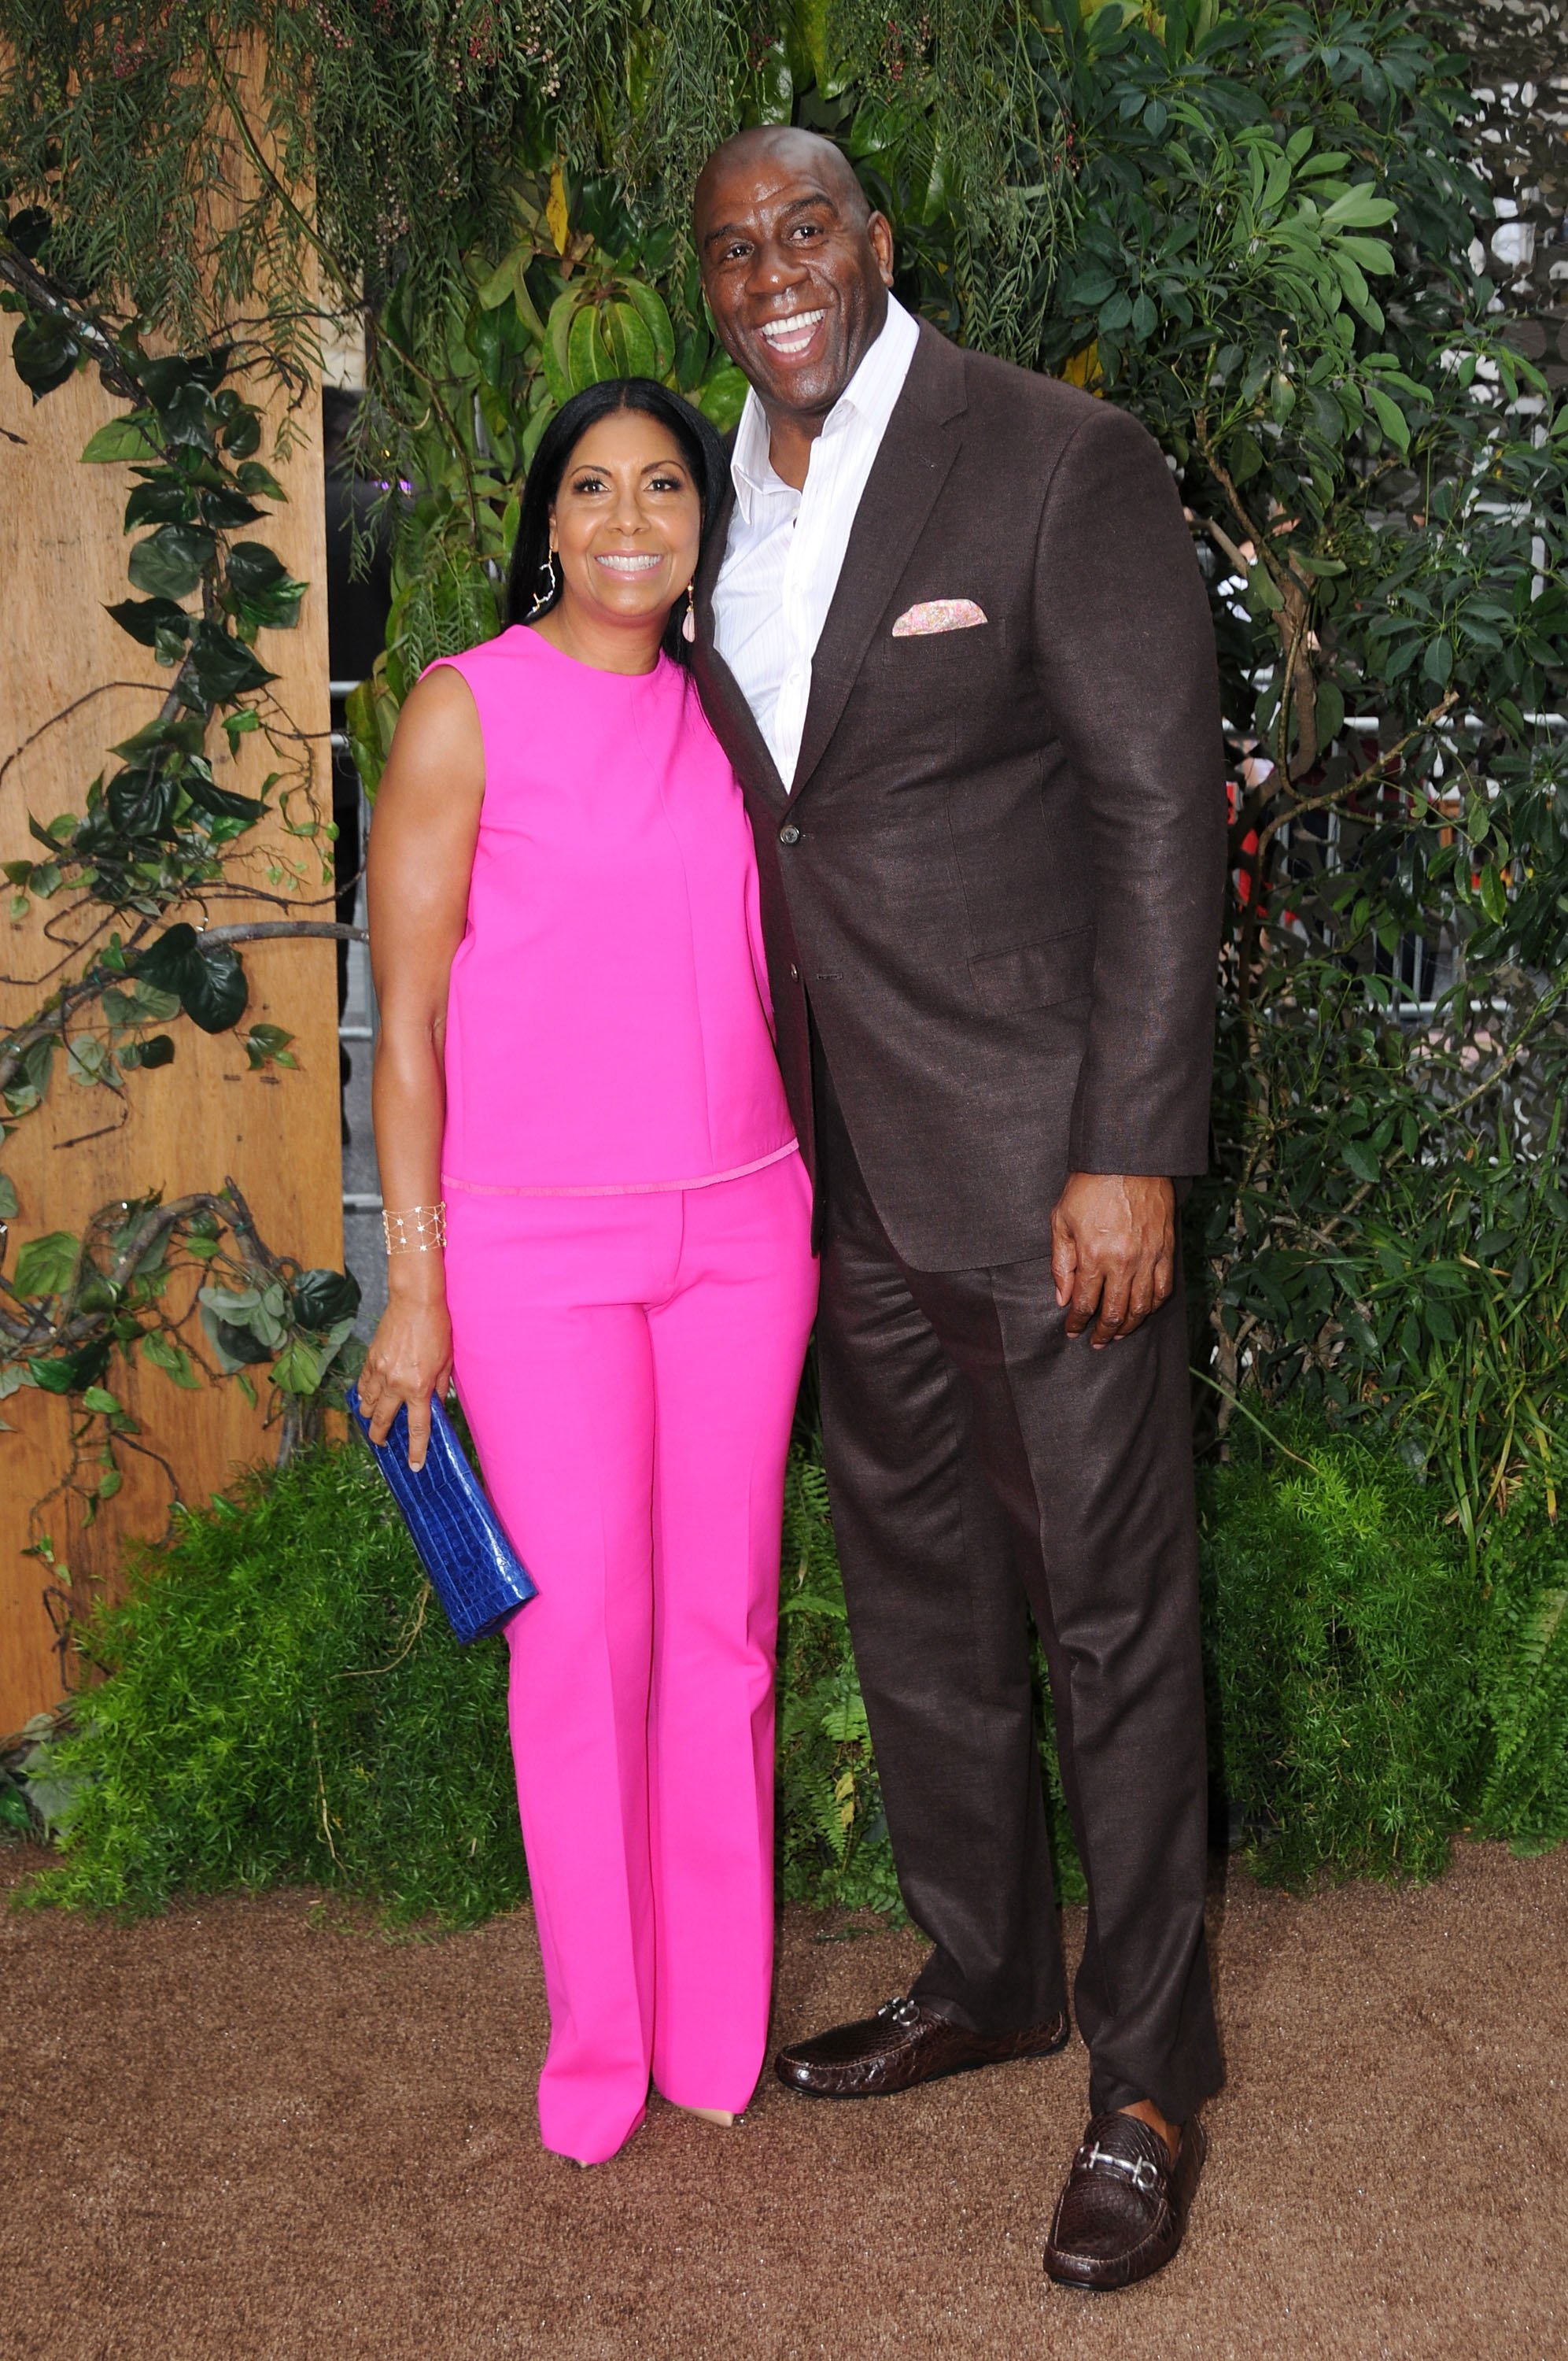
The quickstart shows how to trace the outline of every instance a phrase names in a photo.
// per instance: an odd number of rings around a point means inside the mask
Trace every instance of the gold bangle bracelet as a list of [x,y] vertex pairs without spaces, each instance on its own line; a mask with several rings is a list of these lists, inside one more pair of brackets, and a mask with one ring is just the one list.
[[382,1222],[388,1256],[404,1252],[427,1252],[443,1249],[446,1243],[444,1202],[430,1206],[418,1206],[400,1211],[382,1210]]

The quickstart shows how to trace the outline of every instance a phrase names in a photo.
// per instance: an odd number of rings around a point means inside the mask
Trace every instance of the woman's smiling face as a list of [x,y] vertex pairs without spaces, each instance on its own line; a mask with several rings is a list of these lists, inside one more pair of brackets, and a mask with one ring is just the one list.
[[569,622],[574,605],[589,620],[623,625],[663,618],[687,588],[696,566],[701,530],[701,502],[689,464],[670,432],[642,412],[627,410],[604,417],[582,435],[563,473],[552,512],[552,545],[563,582],[563,606]]

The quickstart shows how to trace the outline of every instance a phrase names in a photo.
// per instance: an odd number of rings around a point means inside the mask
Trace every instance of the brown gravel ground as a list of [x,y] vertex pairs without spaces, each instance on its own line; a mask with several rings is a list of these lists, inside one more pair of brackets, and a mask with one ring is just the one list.
[[[496,2354],[572,2361],[865,2361],[873,2356],[1358,2361],[1566,2361],[1568,2343],[1568,1852],[1528,1862],[1476,1846],[1438,1886],[1285,1897],[1234,1874],[1211,1905],[1230,2086],[1208,2114],[1213,2148],[1186,2249],[1161,2278],[1119,2297],[1085,2298],[1046,2287],[1038,2253],[1058,2178],[1082,2123],[1083,2049],[859,2106],[803,2103],[766,2081],[744,2125],[720,2133],[659,2105],[620,2160],[587,2174],[539,2150],[532,2095],[546,2028],[535,1939],[527,1910],[463,1938],[390,1942],[340,1904],[301,1893],[209,1900],[134,1926],[0,1908],[0,2352],[7,2361],[478,2361]],[[907,1982],[920,1952],[912,1936],[790,1912],[783,1933],[776,2026],[795,2032],[860,2012]],[[0,1886],[16,1886],[39,1855],[0,1850]]]

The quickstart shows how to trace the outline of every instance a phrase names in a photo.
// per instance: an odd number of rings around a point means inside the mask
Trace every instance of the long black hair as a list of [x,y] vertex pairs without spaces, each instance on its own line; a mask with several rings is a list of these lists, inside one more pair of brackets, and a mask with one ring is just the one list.
[[[718,436],[708,420],[690,403],[657,381],[641,376],[601,380],[574,395],[553,418],[543,433],[526,479],[508,586],[508,621],[513,624],[532,620],[559,603],[560,588],[549,593],[550,511],[573,453],[584,435],[604,418],[627,410],[642,412],[666,428],[677,444],[691,472],[701,503],[702,538],[698,559],[717,520],[725,489],[727,467]],[[683,662],[688,653],[681,629],[685,609],[684,599],[674,604],[663,639],[666,653]]]

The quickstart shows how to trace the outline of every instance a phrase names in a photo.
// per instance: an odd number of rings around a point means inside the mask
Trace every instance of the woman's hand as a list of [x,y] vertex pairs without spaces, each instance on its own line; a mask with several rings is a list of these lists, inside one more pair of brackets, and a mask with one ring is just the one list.
[[444,1298],[415,1301],[393,1296],[378,1327],[356,1385],[360,1404],[369,1422],[370,1440],[383,1444],[400,1404],[408,1411],[409,1466],[416,1473],[424,1465],[431,1428],[430,1402],[433,1393],[444,1399],[452,1376],[452,1338],[450,1323]]

